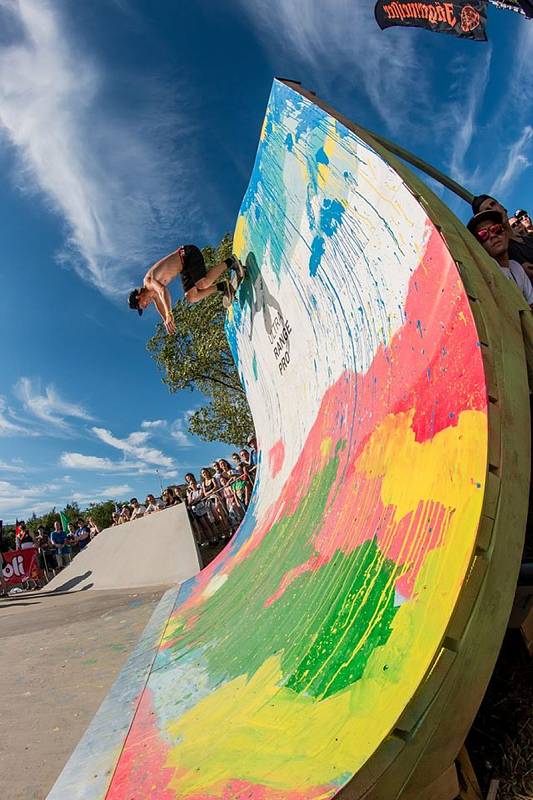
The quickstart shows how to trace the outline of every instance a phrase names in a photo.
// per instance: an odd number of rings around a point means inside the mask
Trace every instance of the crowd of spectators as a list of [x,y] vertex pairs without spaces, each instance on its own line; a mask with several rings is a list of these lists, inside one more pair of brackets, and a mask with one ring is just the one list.
[[467,224],[467,228],[481,244],[490,256],[495,260],[505,277],[514,282],[529,305],[533,308],[533,224],[529,213],[523,209],[519,209],[509,218],[507,209],[496,199],[483,193],[473,199],[472,208],[474,214]]
[[257,463],[257,444],[255,436],[250,436],[247,441],[248,447],[232,453],[230,462],[225,458],[216,460],[209,466],[202,468],[198,479],[194,473],[188,472],[185,476],[185,486],[169,486],[162,493],[160,499],[149,493],[143,503],[136,497],[118,507],[113,514],[113,525],[119,525],[183,502],[187,509],[196,539],[200,547],[216,546],[230,538],[239,526],[249,503],[254,482]]
[[[118,504],[112,515],[112,526],[119,525],[182,503],[186,507],[197,542],[200,547],[216,546],[230,538],[240,525],[249,502],[257,464],[257,444],[254,435],[248,438],[248,448],[231,454],[231,463],[225,459],[219,459],[200,471],[200,481],[192,472],[186,473],[184,486],[168,486],[159,497],[149,493],[143,503],[133,496],[129,503]],[[59,514],[50,532],[42,524],[33,531],[24,521],[16,522],[15,550],[36,549],[37,561],[43,577],[42,581],[29,581],[32,585],[25,588],[37,588],[47,582],[71,562],[74,557],[85,548],[100,531],[92,516],[79,517],[76,522],[67,521]],[[3,562],[0,566],[0,595],[7,595],[8,588],[2,574]]]
[[[68,522],[66,531],[60,518],[55,521],[51,531],[47,531],[43,525],[39,525],[35,531],[31,530],[24,521],[17,522],[15,537],[15,550],[22,550],[36,549],[37,553],[37,562],[43,576],[41,583],[45,583],[71,562],[72,558],[83,549],[101,530],[90,515],[85,519],[79,517],[76,523]],[[30,581],[33,585],[28,588],[37,588],[37,581]]]

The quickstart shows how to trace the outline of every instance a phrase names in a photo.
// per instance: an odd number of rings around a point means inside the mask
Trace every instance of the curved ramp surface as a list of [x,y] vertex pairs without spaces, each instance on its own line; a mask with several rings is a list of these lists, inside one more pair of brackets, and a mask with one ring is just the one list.
[[197,550],[185,507],[179,505],[118,526],[105,529],[82,551],[73,559],[72,563],[47,584],[44,591],[64,591],[88,589],[121,589],[154,586],[172,586],[197,574],[200,568]]
[[[448,766],[459,749],[492,669],[511,599],[527,505],[528,475],[527,430],[527,385],[518,311],[520,300],[444,206],[425,188],[434,209],[427,212],[412,188],[422,186],[413,175],[302,91],[274,82],[252,176],[238,219],[234,247],[249,269],[229,316],[227,330],[250,402],[261,447],[260,466],[251,505],[237,536],[215,562],[183,587],[170,619],[106,796],[110,800],[130,798],[296,800],[341,796],[391,799]],[[491,291],[511,298],[508,317],[501,324]],[[512,482],[504,483],[508,438],[515,434]],[[515,415],[498,415],[508,389],[514,398]],[[498,520],[509,522],[505,543],[496,534]],[[440,216],[446,239],[431,219]],[[504,547],[506,568],[497,573]]]

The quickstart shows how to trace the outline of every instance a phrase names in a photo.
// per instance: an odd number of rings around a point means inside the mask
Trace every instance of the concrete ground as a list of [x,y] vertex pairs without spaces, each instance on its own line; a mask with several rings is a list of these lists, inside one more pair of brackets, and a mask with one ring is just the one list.
[[3,797],[13,800],[41,800],[45,798],[136,643],[166,587],[144,589],[74,592],[60,594],[27,592],[0,601],[0,780]]

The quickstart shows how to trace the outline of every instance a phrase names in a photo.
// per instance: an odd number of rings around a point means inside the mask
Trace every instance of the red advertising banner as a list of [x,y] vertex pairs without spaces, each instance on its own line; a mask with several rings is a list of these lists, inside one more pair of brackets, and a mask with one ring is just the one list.
[[20,584],[30,579],[38,580],[42,574],[38,564],[37,551],[36,547],[28,549],[4,552],[2,555],[4,560],[3,573],[4,577],[9,585],[13,585]]

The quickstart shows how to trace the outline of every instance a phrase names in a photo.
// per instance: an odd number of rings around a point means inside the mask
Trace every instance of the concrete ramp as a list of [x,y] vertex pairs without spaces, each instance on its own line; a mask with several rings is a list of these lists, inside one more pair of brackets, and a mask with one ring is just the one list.
[[185,507],[179,505],[118,526],[103,530],[86,548],[75,557],[71,564],[46,585],[45,592],[89,589],[124,589],[154,586],[172,586],[185,580],[198,573],[200,569],[198,554]]
[[[515,287],[503,277],[455,217],[425,185],[368,135],[297,86],[274,82],[252,175],[237,221],[234,246],[249,272],[228,315],[227,331],[250,402],[261,448],[260,465],[250,508],[237,536],[217,559],[176,593],[165,625],[161,625],[148,676],[143,672],[126,718],[117,723],[109,704],[94,721],[69,782],[58,782],[53,797],[118,800],[323,800],[332,797],[390,800],[440,796],[428,787],[452,765],[474,716],[495,661],[511,606],[523,539],[529,490],[529,405],[522,323],[529,326],[529,312]],[[123,674],[114,696],[138,674],[134,660]]]

